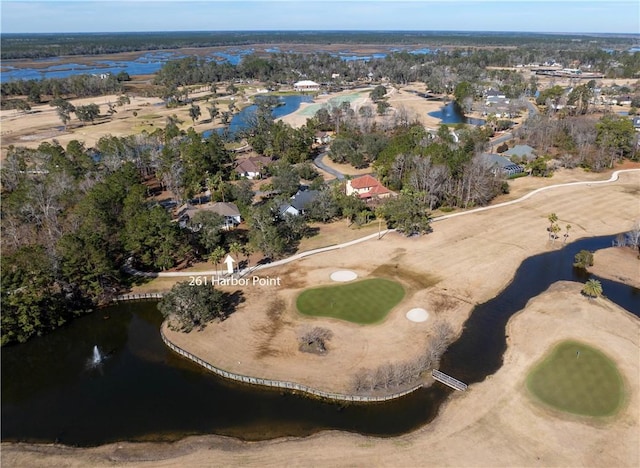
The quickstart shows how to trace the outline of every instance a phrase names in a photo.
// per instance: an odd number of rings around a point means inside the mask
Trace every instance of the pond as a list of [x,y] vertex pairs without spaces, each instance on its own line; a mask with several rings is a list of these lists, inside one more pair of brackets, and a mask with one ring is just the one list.
[[[229,123],[228,130],[221,128],[213,130],[207,130],[202,133],[203,137],[206,138],[211,135],[213,131],[217,131],[221,135],[227,133],[232,140],[238,133],[249,128],[258,108],[258,105],[251,105],[244,108],[232,117]],[[313,102],[313,97],[309,95],[286,95],[279,97],[280,105],[272,109],[272,115],[274,119],[283,117],[296,111],[303,102]]]
[[442,124],[453,124],[464,123],[474,125],[484,125],[486,120],[482,119],[466,117],[459,106],[455,101],[451,101],[436,111],[430,112],[427,115],[440,119]]
[[[80,318],[51,334],[20,345],[5,347],[2,351],[2,394],[1,435],[3,441],[57,442],[71,445],[90,446],[121,440],[176,440],[192,434],[221,434],[248,440],[256,440],[287,436],[306,436],[322,430],[333,429],[382,436],[399,435],[429,423],[452,390],[439,384],[387,403],[347,405],[322,401],[275,390],[243,386],[218,378],[172,352],[161,341],[159,333],[161,317],[153,301],[115,305]],[[470,384],[481,381],[500,368],[505,347],[505,325],[511,315],[523,308],[527,301],[558,280],[584,281],[590,275],[572,268],[573,255],[581,249],[594,250],[610,246],[614,236],[582,240],[524,261],[509,286],[496,298],[475,308],[465,326],[461,336],[444,355],[440,369]],[[606,296],[636,315],[640,315],[640,289],[601,279]],[[93,365],[94,346],[99,347],[101,362]]]

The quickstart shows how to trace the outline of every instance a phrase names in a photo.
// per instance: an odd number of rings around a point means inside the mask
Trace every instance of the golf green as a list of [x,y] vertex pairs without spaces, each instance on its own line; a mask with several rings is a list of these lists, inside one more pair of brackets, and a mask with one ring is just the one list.
[[614,362],[597,349],[575,341],[564,341],[556,346],[529,374],[527,380],[527,389],[542,402],[556,409],[575,414],[590,416],[608,416],[614,414],[622,404],[624,392],[622,378],[618,371]]
[[405,293],[403,287],[397,282],[379,278],[373,278],[342,285],[318,287],[303,291],[297,298],[297,308],[303,315],[331,317],[361,324],[372,324],[380,321],[388,314],[391,309],[401,301]]

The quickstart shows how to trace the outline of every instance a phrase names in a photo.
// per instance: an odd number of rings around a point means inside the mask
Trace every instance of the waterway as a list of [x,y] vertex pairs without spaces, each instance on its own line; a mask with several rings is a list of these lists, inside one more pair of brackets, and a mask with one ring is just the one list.
[[[14,60],[3,61],[0,82],[19,80],[58,78],[64,78],[80,74],[97,74],[110,73],[117,74],[123,71],[132,76],[155,74],[168,60],[175,60],[187,56],[177,51],[152,51],[143,54],[132,60],[100,60],[95,56],[78,56],[84,63],[62,63],[43,66],[25,66],[24,63],[33,63],[34,61]],[[247,55],[257,52],[254,48],[247,48],[229,47],[228,49],[212,52],[205,56],[205,60],[224,62],[236,65]],[[385,58],[388,53],[358,54],[346,50],[338,53],[329,53],[345,61],[368,61]],[[413,49],[408,52],[414,54],[430,54],[436,52],[429,49]],[[44,63],[60,61],[60,58],[54,57],[35,61]],[[270,53],[284,53],[279,48],[268,48],[263,51]],[[396,49],[392,52],[398,52],[405,49]]]
[[[53,333],[20,345],[2,348],[2,392],[1,437],[3,441],[55,442],[83,446],[97,445],[120,440],[176,440],[192,434],[221,434],[248,440],[256,440],[287,436],[305,436],[326,429],[336,429],[380,436],[393,436],[413,430],[430,422],[452,390],[438,384],[394,401],[385,403],[342,405],[275,390],[243,386],[218,378],[172,352],[162,343],[159,333],[161,317],[153,302],[119,304],[78,319]],[[505,346],[505,327],[507,320],[533,297],[558,280],[586,281],[589,275],[572,267],[573,256],[581,249],[594,250],[610,246],[614,236],[582,240],[524,261],[509,286],[494,299],[475,308],[465,326],[462,335],[443,356],[441,369],[470,384],[481,381],[501,367]],[[606,297],[640,317],[640,290],[601,278]],[[104,358],[98,366],[92,365],[93,348],[96,344]]]

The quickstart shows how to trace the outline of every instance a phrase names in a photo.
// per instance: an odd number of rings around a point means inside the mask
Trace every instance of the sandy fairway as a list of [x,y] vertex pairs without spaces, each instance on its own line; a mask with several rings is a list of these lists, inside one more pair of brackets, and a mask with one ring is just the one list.
[[[580,284],[564,282],[555,284],[547,291],[529,302],[525,309],[512,318],[508,325],[508,346],[502,368],[483,382],[473,385],[466,393],[456,393],[443,408],[435,421],[419,430],[399,437],[383,439],[338,432],[326,432],[302,439],[288,439],[251,443],[215,436],[191,437],[173,444],[119,443],[88,449],[77,449],[65,447],[2,444],[2,466],[50,467],[119,466],[177,467],[192,466],[253,466],[257,467],[336,466],[416,467],[425,466],[511,467],[542,466],[635,467],[640,463],[638,438],[640,409],[637,386],[640,376],[638,353],[640,330],[638,319],[604,299],[590,300],[580,296]],[[614,418],[597,422],[556,413],[539,406],[530,398],[524,384],[528,372],[553,344],[565,339],[577,339],[599,348],[616,361],[628,387],[627,401],[620,414]]]

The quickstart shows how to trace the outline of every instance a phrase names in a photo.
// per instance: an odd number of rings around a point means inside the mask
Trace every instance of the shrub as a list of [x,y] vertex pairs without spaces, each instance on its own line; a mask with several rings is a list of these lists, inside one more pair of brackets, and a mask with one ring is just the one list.
[[574,258],[574,262],[573,265],[574,267],[586,269],[589,266],[593,266],[594,263],[593,258],[593,253],[586,250],[582,250],[576,254]]

